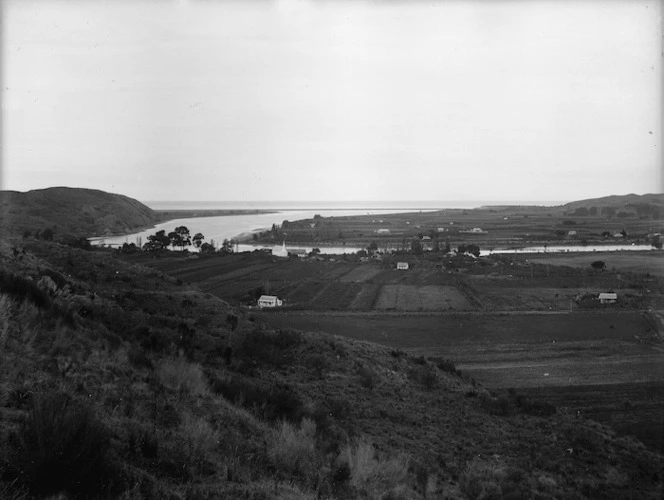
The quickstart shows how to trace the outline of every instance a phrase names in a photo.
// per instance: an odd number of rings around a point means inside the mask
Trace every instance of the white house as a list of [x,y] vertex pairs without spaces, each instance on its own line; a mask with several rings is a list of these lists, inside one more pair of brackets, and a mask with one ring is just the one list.
[[569,230],[571,231],[568,231],[568,236],[575,236],[577,235],[577,231],[573,230]]
[[275,307],[282,306],[283,302],[275,296],[263,295],[258,299],[257,305],[262,308],[265,307]]
[[378,234],[390,234],[390,230],[389,229],[381,228],[382,229],[377,229],[375,232]]
[[407,270],[409,269],[409,265],[408,262],[397,262],[396,267],[397,270]]
[[617,302],[617,293],[600,293],[598,297],[599,300],[601,304],[613,303]]
[[288,252],[285,246],[285,242],[284,240],[282,247],[275,246],[272,250],[272,255],[274,256],[287,258],[288,256]]

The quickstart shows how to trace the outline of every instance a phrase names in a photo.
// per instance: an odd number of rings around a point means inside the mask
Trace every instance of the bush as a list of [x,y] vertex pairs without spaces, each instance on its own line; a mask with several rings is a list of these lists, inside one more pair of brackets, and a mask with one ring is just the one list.
[[4,348],[9,334],[10,324],[10,320],[12,316],[12,302],[8,295],[0,294],[0,349]]
[[129,431],[128,440],[128,446],[130,454],[136,454],[140,453],[140,455],[146,458],[157,458],[159,451],[159,442],[155,434],[143,429],[136,428]]
[[110,433],[95,416],[91,408],[78,403],[62,392],[37,394],[33,397],[31,410],[23,422],[16,438],[16,451],[13,466],[17,473],[18,481],[25,484],[32,492],[41,495],[54,494],[64,491],[74,496],[88,496],[112,490],[115,474],[109,458],[110,440]]
[[221,395],[232,403],[239,404],[250,410],[258,411],[260,417],[272,421],[285,419],[297,423],[305,413],[304,404],[298,395],[289,387],[285,385],[276,385],[264,387],[250,380],[238,377],[228,377],[222,378],[212,375],[210,379],[213,392]]
[[439,380],[435,368],[427,363],[423,365],[412,368],[408,373],[409,376],[412,381],[421,385],[427,389],[431,390],[439,386]]
[[163,386],[178,392],[186,392],[193,395],[203,395],[208,393],[208,386],[207,381],[199,365],[190,363],[181,357],[177,359],[164,359],[157,369],[157,375]]
[[532,498],[536,484],[522,469],[508,466],[498,463],[489,463],[477,459],[468,463],[460,478],[460,489],[471,500],[480,499],[484,500],[510,498]]
[[299,477],[306,480],[311,478],[317,470],[317,457],[315,447],[316,424],[312,420],[304,418],[298,430],[293,424],[283,421],[273,433],[268,454],[271,461],[278,470],[290,477]]
[[251,360],[252,364],[264,364],[275,366],[280,366],[292,363],[293,359],[292,353],[288,352],[288,350],[299,345],[301,339],[298,333],[287,330],[280,330],[276,332],[268,332],[258,328],[246,335],[237,351],[238,357]]
[[4,270],[0,270],[0,291],[6,293],[18,302],[27,300],[36,306],[41,309],[48,309],[51,304],[51,300],[47,292],[40,288],[32,281]]
[[207,459],[209,454],[219,443],[219,435],[205,419],[195,417],[189,413],[185,413],[181,419],[180,428],[180,433],[184,441],[184,450],[190,462],[195,463],[199,463]]
[[406,479],[408,472],[408,460],[403,456],[384,458],[376,457],[374,447],[369,443],[362,441],[356,447],[346,446],[341,455],[341,461],[347,463],[350,470],[350,485],[369,494],[368,496],[378,495],[393,488]]
[[371,368],[361,365],[357,370],[357,375],[359,376],[360,384],[364,387],[368,389],[373,389],[377,384],[379,380],[378,374]]

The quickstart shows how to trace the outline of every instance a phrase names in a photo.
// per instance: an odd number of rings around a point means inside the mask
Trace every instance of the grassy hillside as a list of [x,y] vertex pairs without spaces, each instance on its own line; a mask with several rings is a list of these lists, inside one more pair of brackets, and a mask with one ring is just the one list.
[[161,219],[155,212],[138,201],[122,195],[113,194],[97,190],[62,187],[49,188],[25,192],[5,191],[0,192],[0,227],[4,235],[23,235],[27,230],[34,235],[38,231],[51,230],[55,233],[55,237],[67,235],[79,237],[125,233],[139,228],[150,227]]
[[659,216],[659,210],[664,208],[664,194],[659,193],[657,194],[649,194],[639,195],[635,194],[619,195],[615,195],[599,198],[575,201],[562,206],[563,210],[567,212],[572,212],[578,209],[589,209],[595,206],[600,212],[604,209],[626,210],[629,212],[637,211],[637,208],[646,215],[650,214],[648,207],[652,210],[656,209]]
[[0,497],[14,500],[62,494],[57,498],[194,499],[231,498],[386,498],[399,499],[432,498],[661,498],[664,458],[596,423],[557,411],[548,404],[513,392],[494,394],[464,379],[446,358],[412,357],[399,350],[332,336],[269,328],[217,298],[194,290],[162,272],[126,262],[106,251],[85,251],[37,240],[26,240],[18,253],[13,252],[14,241],[0,243]]

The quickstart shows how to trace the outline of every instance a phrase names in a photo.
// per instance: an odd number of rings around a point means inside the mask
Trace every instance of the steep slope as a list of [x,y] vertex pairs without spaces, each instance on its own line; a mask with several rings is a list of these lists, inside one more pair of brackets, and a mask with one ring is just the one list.
[[449,361],[413,357],[399,351],[333,336],[269,328],[218,299],[190,288],[158,271],[127,263],[116,254],[101,250],[89,252],[39,240],[26,240],[17,254],[15,242],[0,242],[0,426],[0,498],[64,494],[58,498],[359,498],[661,498],[664,458],[630,439],[618,438],[607,428],[573,415],[556,413],[549,405],[514,394],[497,396],[462,378]]
[[5,191],[0,192],[0,228],[5,235],[21,235],[28,231],[34,234],[49,228],[58,236],[68,235],[79,237],[87,237],[122,233],[145,227],[149,227],[159,221],[158,215],[151,209],[134,199],[121,195],[113,194],[98,190],[62,187],[55,187],[25,192]]

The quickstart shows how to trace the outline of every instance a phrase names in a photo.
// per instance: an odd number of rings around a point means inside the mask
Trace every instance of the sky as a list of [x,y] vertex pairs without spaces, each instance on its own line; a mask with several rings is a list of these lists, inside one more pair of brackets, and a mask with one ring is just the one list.
[[662,2],[642,0],[490,1],[198,0],[2,0],[2,138],[1,189],[24,191],[61,185],[105,190],[143,200],[299,201],[412,200],[570,201],[614,194],[664,192],[662,169]]

